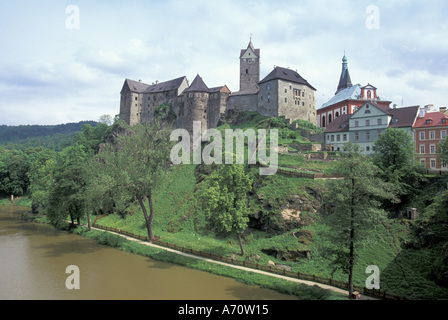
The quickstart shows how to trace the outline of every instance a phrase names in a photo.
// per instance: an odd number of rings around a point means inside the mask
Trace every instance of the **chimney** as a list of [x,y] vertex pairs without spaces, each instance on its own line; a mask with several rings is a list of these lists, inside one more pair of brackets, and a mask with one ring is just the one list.
[[157,84],[155,85],[159,84],[159,82],[157,79],[155,83]]
[[427,112],[432,112],[436,111],[434,110],[434,106],[433,104],[429,104],[425,106],[426,113]]
[[420,109],[419,118],[424,118],[425,114],[425,111],[426,107],[421,107]]

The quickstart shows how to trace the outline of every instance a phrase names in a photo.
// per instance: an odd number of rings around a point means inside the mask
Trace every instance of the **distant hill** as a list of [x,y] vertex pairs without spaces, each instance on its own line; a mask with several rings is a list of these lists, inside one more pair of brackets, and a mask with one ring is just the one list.
[[77,123],[71,123],[56,125],[26,125],[12,126],[0,125],[0,146],[4,146],[10,149],[25,149],[31,147],[36,147],[40,146],[55,150],[59,150],[74,137],[77,133],[81,132],[82,127],[87,124],[91,125],[93,128],[98,124],[94,121],[82,121]]

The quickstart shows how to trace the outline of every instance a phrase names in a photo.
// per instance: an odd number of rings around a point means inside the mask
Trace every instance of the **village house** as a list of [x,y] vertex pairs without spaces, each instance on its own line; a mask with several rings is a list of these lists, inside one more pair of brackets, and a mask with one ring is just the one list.
[[429,105],[421,108],[417,119],[413,127],[415,137],[416,151],[421,164],[426,168],[432,170],[448,171],[447,164],[448,163],[440,161],[437,155],[438,144],[447,137],[448,127],[448,115],[438,111],[434,111],[433,106]]

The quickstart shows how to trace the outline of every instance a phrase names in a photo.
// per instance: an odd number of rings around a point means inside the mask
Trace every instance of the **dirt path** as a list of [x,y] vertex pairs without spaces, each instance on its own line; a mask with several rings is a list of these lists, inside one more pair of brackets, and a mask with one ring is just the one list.
[[[214,260],[207,258],[194,255],[183,252],[173,249],[157,245],[146,241],[142,241],[131,237],[110,231],[106,231],[102,229],[93,227],[91,228],[100,231],[109,232],[118,235],[128,240],[137,242],[141,244],[157,248],[174,253],[187,257],[197,259],[238,269],[261,274],[269,276],[283,279],[312,286],[316,285],[324,289],[343,294],[348,296],[348,291],[327,285],[305,280],[297,279],[285,276],[245,267]],[[379,300],[372,297],[360,295],[358,300]]]

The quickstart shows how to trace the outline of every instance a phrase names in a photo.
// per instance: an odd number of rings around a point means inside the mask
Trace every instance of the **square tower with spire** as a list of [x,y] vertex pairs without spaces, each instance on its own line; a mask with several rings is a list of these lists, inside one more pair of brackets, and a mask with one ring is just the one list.
[[258,84],[260,80],[260,49],[255,49],[253,45],[251,39],[246,50],[242,48],[240,56],[240,89],[239,91],[247,93],[257,93],[259,89]]

